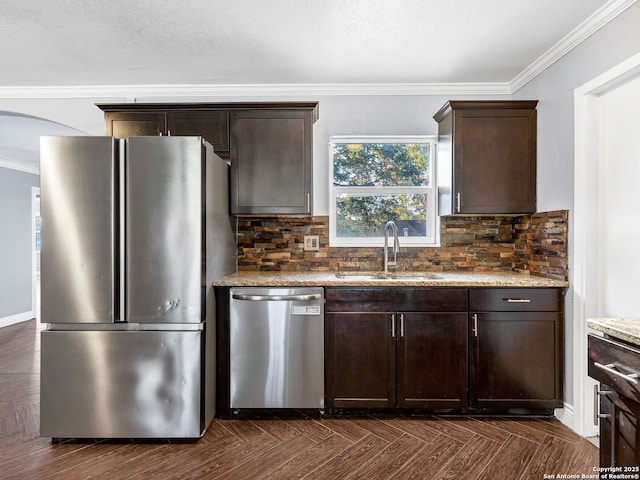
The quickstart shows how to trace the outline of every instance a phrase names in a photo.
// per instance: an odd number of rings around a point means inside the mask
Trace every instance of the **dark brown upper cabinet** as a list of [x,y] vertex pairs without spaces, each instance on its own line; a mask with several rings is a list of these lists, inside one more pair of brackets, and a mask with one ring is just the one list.
[[220,110],[198,110],[194,111],[184,110],[173,111],[167,112],[167,134],[181,136],[200,136],[213,145],[215,152],[229,152],[229,139],[228,112]]
[[171,105],[155,104],[118,104],[116,105],[98,105],[105,113],[105,134],[120,138],[126,138],[130,136],[154,136],[159,135],[200,136],[213,145],[215,152],[227,157],[229,150],[228,114],[227,110],[175,108]]
[[312,130],[314,113],[310,110],[265,110],[256,109],[234,111],[230,113],[231,159],[231,211],[235,214],[311,214],[313,197],[312,164]]
[[437,168],[440,215],[459,214],[509,214],[532,213],[536,212],[536,179],[537,101],[448,101],[433,117],[438,123],[438,149]]
[[313,138],[313,124],[318,118],[318,102],[264,102],[256,103],[97,104],[105,113],[105,133],[121,139],[130,136],[167,135],[199,135],[214,146],[215,153],[231,161],[231,214],[312,214],[313,189],[312,164]]
[[166,115],[162,112],[119,112],[105,112],[105,134],[120,139],[126,138],[130,136],[157,136],[166,134]]

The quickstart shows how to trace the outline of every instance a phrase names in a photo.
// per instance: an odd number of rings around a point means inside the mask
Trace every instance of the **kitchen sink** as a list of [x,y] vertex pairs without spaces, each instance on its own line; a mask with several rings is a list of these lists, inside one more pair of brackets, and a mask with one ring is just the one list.
[[436,274],[425,274],[403,273],[400,273],[392,275],[391,279],[402,280],[440,280],[445,278],[442,275]]
[[425,273],[407,272],[391,272],[387,273],[381,272],[366,273],[360,272],[339,272],[334,275],[340,279],[347,279],[355,281],[386,280],[402,280],[413,281],[436,280],[445,278],[442,275]]
[[369,275],[365,274],[350,274],[348,273],[344,274],[340,273],[336,273],[335,276],[340,279],[347,279],[356,281],[371,280],[379,280],[390,279],[390,276],[384,276],[384,274],[373,274]]

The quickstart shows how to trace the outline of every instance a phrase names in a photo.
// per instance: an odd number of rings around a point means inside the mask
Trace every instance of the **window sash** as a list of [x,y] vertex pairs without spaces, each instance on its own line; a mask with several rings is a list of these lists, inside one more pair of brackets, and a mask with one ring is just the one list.
[[[435,181],[436,177],[435,166],[436,139],[432,137],[404,137],[331,137],[329,148],[330,220],[330,246],[383,246],[384,237],[337,237],[337,202],[343,195],[358,196],[376,196],[410,194],[425,195],[427,204],[427,236],[413,237],[400,237],[400,246],[435,246],[438,238],[437,232],[438,224],[436,201],[436,188]],[[431,181],[429,186],[395,186],[391,187],[335,186],[333,180],[334,168],[333,149],[334,144],[353,143],[425,143],[429,143],[431,148],[430,157],[430,177]]]

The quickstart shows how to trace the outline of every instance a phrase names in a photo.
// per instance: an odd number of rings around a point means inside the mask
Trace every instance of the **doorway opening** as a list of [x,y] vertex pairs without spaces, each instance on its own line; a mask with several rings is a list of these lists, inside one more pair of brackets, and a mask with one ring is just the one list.
[[[574,235],[573,247],[574,271],[572,284],[573,294],[573,366],[572,377],[574,398],[573,429],[581,435],[592,436],[597,434],[597,426],[594,420],[594,388],[596,382],[587,376],[587,318],[603,316],[622,316],[611,309],[610,292],[610,280],[613,273],[610,261],[603,262],[603,257],[624,252],[619,247],[609,243],[615,236],[624,238],[626,242],[637,243],[633,240],[640,235],[634,230],[630,230],[625,222],[612,223],[611,215],[623,212],[622,205],[612,208],[609,192],[615,189],[619,193],[631,196],[635,192],[623,188],[625,176],[636,178],[630,171],[632,159],[626,149],[627,165],[612,148],[617,144],[640,145],[636,135],[628,135],[624,143],[616,139],[616,128],[624,127],[630,117],[640,110],[640,97],[621,103],[615,96],[630,85],[640,85],[640,53],[624,62],[577,89],[574,94],[575,116]],[[623,105],[618,116],[612,116],[610,112],[612,105]],[[632,264],[626,263],[626,274],[631,274]],[[611,178],[611,174],[619,176]]]

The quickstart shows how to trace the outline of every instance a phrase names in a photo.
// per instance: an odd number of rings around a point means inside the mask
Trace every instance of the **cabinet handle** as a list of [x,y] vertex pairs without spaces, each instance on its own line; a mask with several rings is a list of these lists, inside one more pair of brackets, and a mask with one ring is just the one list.
[[232,294],[232,298],[237,300],[256,301],[304,301],[317,300],[321,298],[321,294],[293,295],[261,295],[239,294]]
[[395,328],[395,314],[392,314],[391,317],[391,334],[392,338],[394,338],[396,337]]
[[311,213],[310,208],[310,193],[307,193],[306,198],[306,207],[305,209],[307,213]]
[[612,392],[608,390],[599,390],[599,384],[594,384],[594,411],[593,424],[597,426],[599,422],[598,421],[599,418],[607,418],[607,416],[602,416],[599,412],[599,404],[600,402],[599,397],[608,395]]
[[474,335],[474,337],[478,337],[478,314],[473,314],[472,317],[474,323],[473,326],[472,331]]
[[456,209],[457,213],[460,213],[461,209],[461,193],[457,193],[456,196],[456,200],[457,204],[456,205]]
[[404,337],[404,315],[402,314],[400,314],[400,337]]
[[594,387],[594,396],[593,400],[594,404],[593,413],[593,425],[597,426],[599,422],[598,423],[599,413],[599,401],[600,403],[599,396],[604,394],[603,393],[599,388],[599,386],[600,385],[596,384],[592,387]]
[[594,387],[593,410],[594,415],[593,416],[593,425],[596,426],[598,425],[599,411],[599,399],[600,391],[597,383],[593,386]]
[[521,298],[504,298],[503,300],[509,303],[531,303],[531,299]]
[[595,366],[611,374],[621,378],[631,383],[636,385],[639,383],[637,379],[638,379],[639,375],[634,373],[632,374],[625,374],[616,370],[615,369],[616,365],[612,363],[610,364],[604,365],[597,362],[593,362]]

